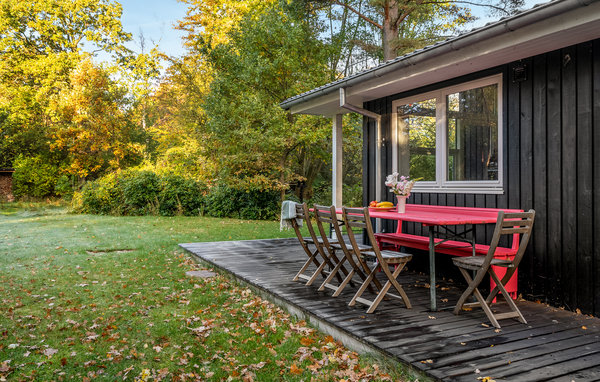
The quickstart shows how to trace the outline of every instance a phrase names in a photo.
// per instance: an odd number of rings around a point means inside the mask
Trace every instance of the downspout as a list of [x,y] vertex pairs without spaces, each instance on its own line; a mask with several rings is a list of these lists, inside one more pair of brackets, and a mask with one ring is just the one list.
[[[375,200],[381,200],[381,149],[381,115],[350,104],[346,102],[346,88],[339,88],[340,100],[340,107],[354,112],[375,120],[376,124],[376,148],[375,155],[376,159],[375,164]],[[380,219],[377,218],[376,231],[380,233]]]

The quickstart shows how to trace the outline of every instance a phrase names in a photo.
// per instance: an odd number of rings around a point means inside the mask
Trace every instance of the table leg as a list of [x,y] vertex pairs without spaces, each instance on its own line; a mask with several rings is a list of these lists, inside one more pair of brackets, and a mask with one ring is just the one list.
[[435,252],[434,231],[435,227],[430,225],[429,230],[429,262],[430,284],[430,303],[431,311],[437,311],[436,296],[436,285],[435,262]]

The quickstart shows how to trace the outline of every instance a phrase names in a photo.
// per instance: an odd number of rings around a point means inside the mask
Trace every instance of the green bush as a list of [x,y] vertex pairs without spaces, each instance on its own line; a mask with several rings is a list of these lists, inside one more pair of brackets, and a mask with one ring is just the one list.
[[157,214],[159,210],[159,194],[161,190],[161,179],[155,173],[148,171],[129,171],[124,173],[124,176],[119,180],[118,185],[122,190],[123,196],[122,213],[126,215],[148,215]]
[[264,220],[274,218],[279,212],[279,207],[278,203],[279,195],[276,191],[240,190],[233,189],[229,186],[221,184],[212,188],[206,198],[206,203],[205,210],[207,215],[215,217],[232,217],[244,219],[260,219]]
[[73,182],[74,183],[72,176],[65,175],[63,174],[57,179],[56,184],[54,190],[55,195],[59,196],[66,200],[70,200],[73,196],[74,190]]
[[118,175],[114,173],[105,176],[95,181],[87,182],[83,187],[80,192],[75,194],[73,198],[72,205],[76,212],[95,214],[121,214],[124,199],[122,191],[118,186]]
[[18,198],[27,196],[34,197],[46,197],[54,194],[59,172],[58,166],[52,164],[40,156],[30,157],[18,156],[13,163],[14,170],[13,177],[13,195]]
[[175,175],[159,176],[150,171],[129,170],[125,172],[109,174],[97,180],[86,183],[80,192],[75,194],[71,205],[75,211],[80,213],[126,215],[153,215],[160,214],[165,216],[182,215],[196,215],[201,212],[204,200],[205,187],[196,181]]
[[229,217],[247,219],[271,219],[276,217],[279,212],[279,195],[276,191],[239,190],[223,184],[214,187],[207,193],[207,187],[197,181],[173,174],[160,176],[149,170],[130,170],[125,172],[109,174],[97,180],[86,183],[80,192],[75,193],[72,202],[73,209],[80,213],[124,215],[197,215],[203,213],[215,217]]
[[159,211],[162,216],[183,215],[199,215],[202,211],[204,203],[204,194],[206,191],[205,187],[199,183],[191,179],[187,179],[182,176],[176,175],[167,175],[162,177],[162,188],[159,195]]

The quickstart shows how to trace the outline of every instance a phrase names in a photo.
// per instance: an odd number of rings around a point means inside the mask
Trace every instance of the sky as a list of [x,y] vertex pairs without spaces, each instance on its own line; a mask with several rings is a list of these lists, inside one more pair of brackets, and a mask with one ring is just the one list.
[[[158,44],[161,51],[171,56],[182,56],[185,50],[182,45],[181,38],[185,33],[175,29],[174,25],[185,16],[187,5],[176,0],[120,0],[123,7],[122,23],[125,30],[133,35],[134,41],[127,46],[136,52],[140,52],[140,32],[145,37],[147,48],[151,48],[154,44]],[[481,7],[474,7],[473,12],[481,18],[470,28],[481,26],[488,22],[496,20],[496,18],[489,18],[482,14]],[[536,4],[546,2],[543,0],[525,0],[524,10],[532,7]]]
[[119,0],[123,7],[122,23],[125,30],[133,35],[134,41],[129,44],[128,48],[140,53],[140,34],[143,34],[146,41],[146,46],[149,50],[155,44],[159,44],[159,50],[171,56],[181,56],[184,52],[181,39],[184,35],[184,32],[174,29],[174,25],[186,15],[187,5],[176,0]]

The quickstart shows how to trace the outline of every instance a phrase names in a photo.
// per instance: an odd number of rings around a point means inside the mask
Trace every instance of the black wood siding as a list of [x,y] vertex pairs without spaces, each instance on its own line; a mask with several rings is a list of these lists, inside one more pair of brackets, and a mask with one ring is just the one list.
[[[600,40],[594,40],[431,86],[379,99],[365,103],[364,108],[383,115],[382,130],[383,146],[381,179],[392,171],[392,156],[390,118],[393,100],[499,73],[503,74],[503,112],[504,195],[412,193],[409,203],[456,206],[535,209],[537,213],[533,237],[519,271],[519,290],[526,297],[569,309],[600,315],[600,231],[600,151],[594,149],[600,146]],[[365,119],[363,152],[364,164],[364,203],[375,198],[375,123]],[[527,78],[519,83],[512,80],[513,67],[526,65]],[[492,227],[477,227],[476,240],[483,243],[490,239]],[[428,234],[422,227],[407,224],[405,229],[416,234]],[[385,190],[385,198],[391,201],[394,195]],[[394,230],[393,223],[387,223],[384,230]],[[439,272],[444,275],[444,266]]]

